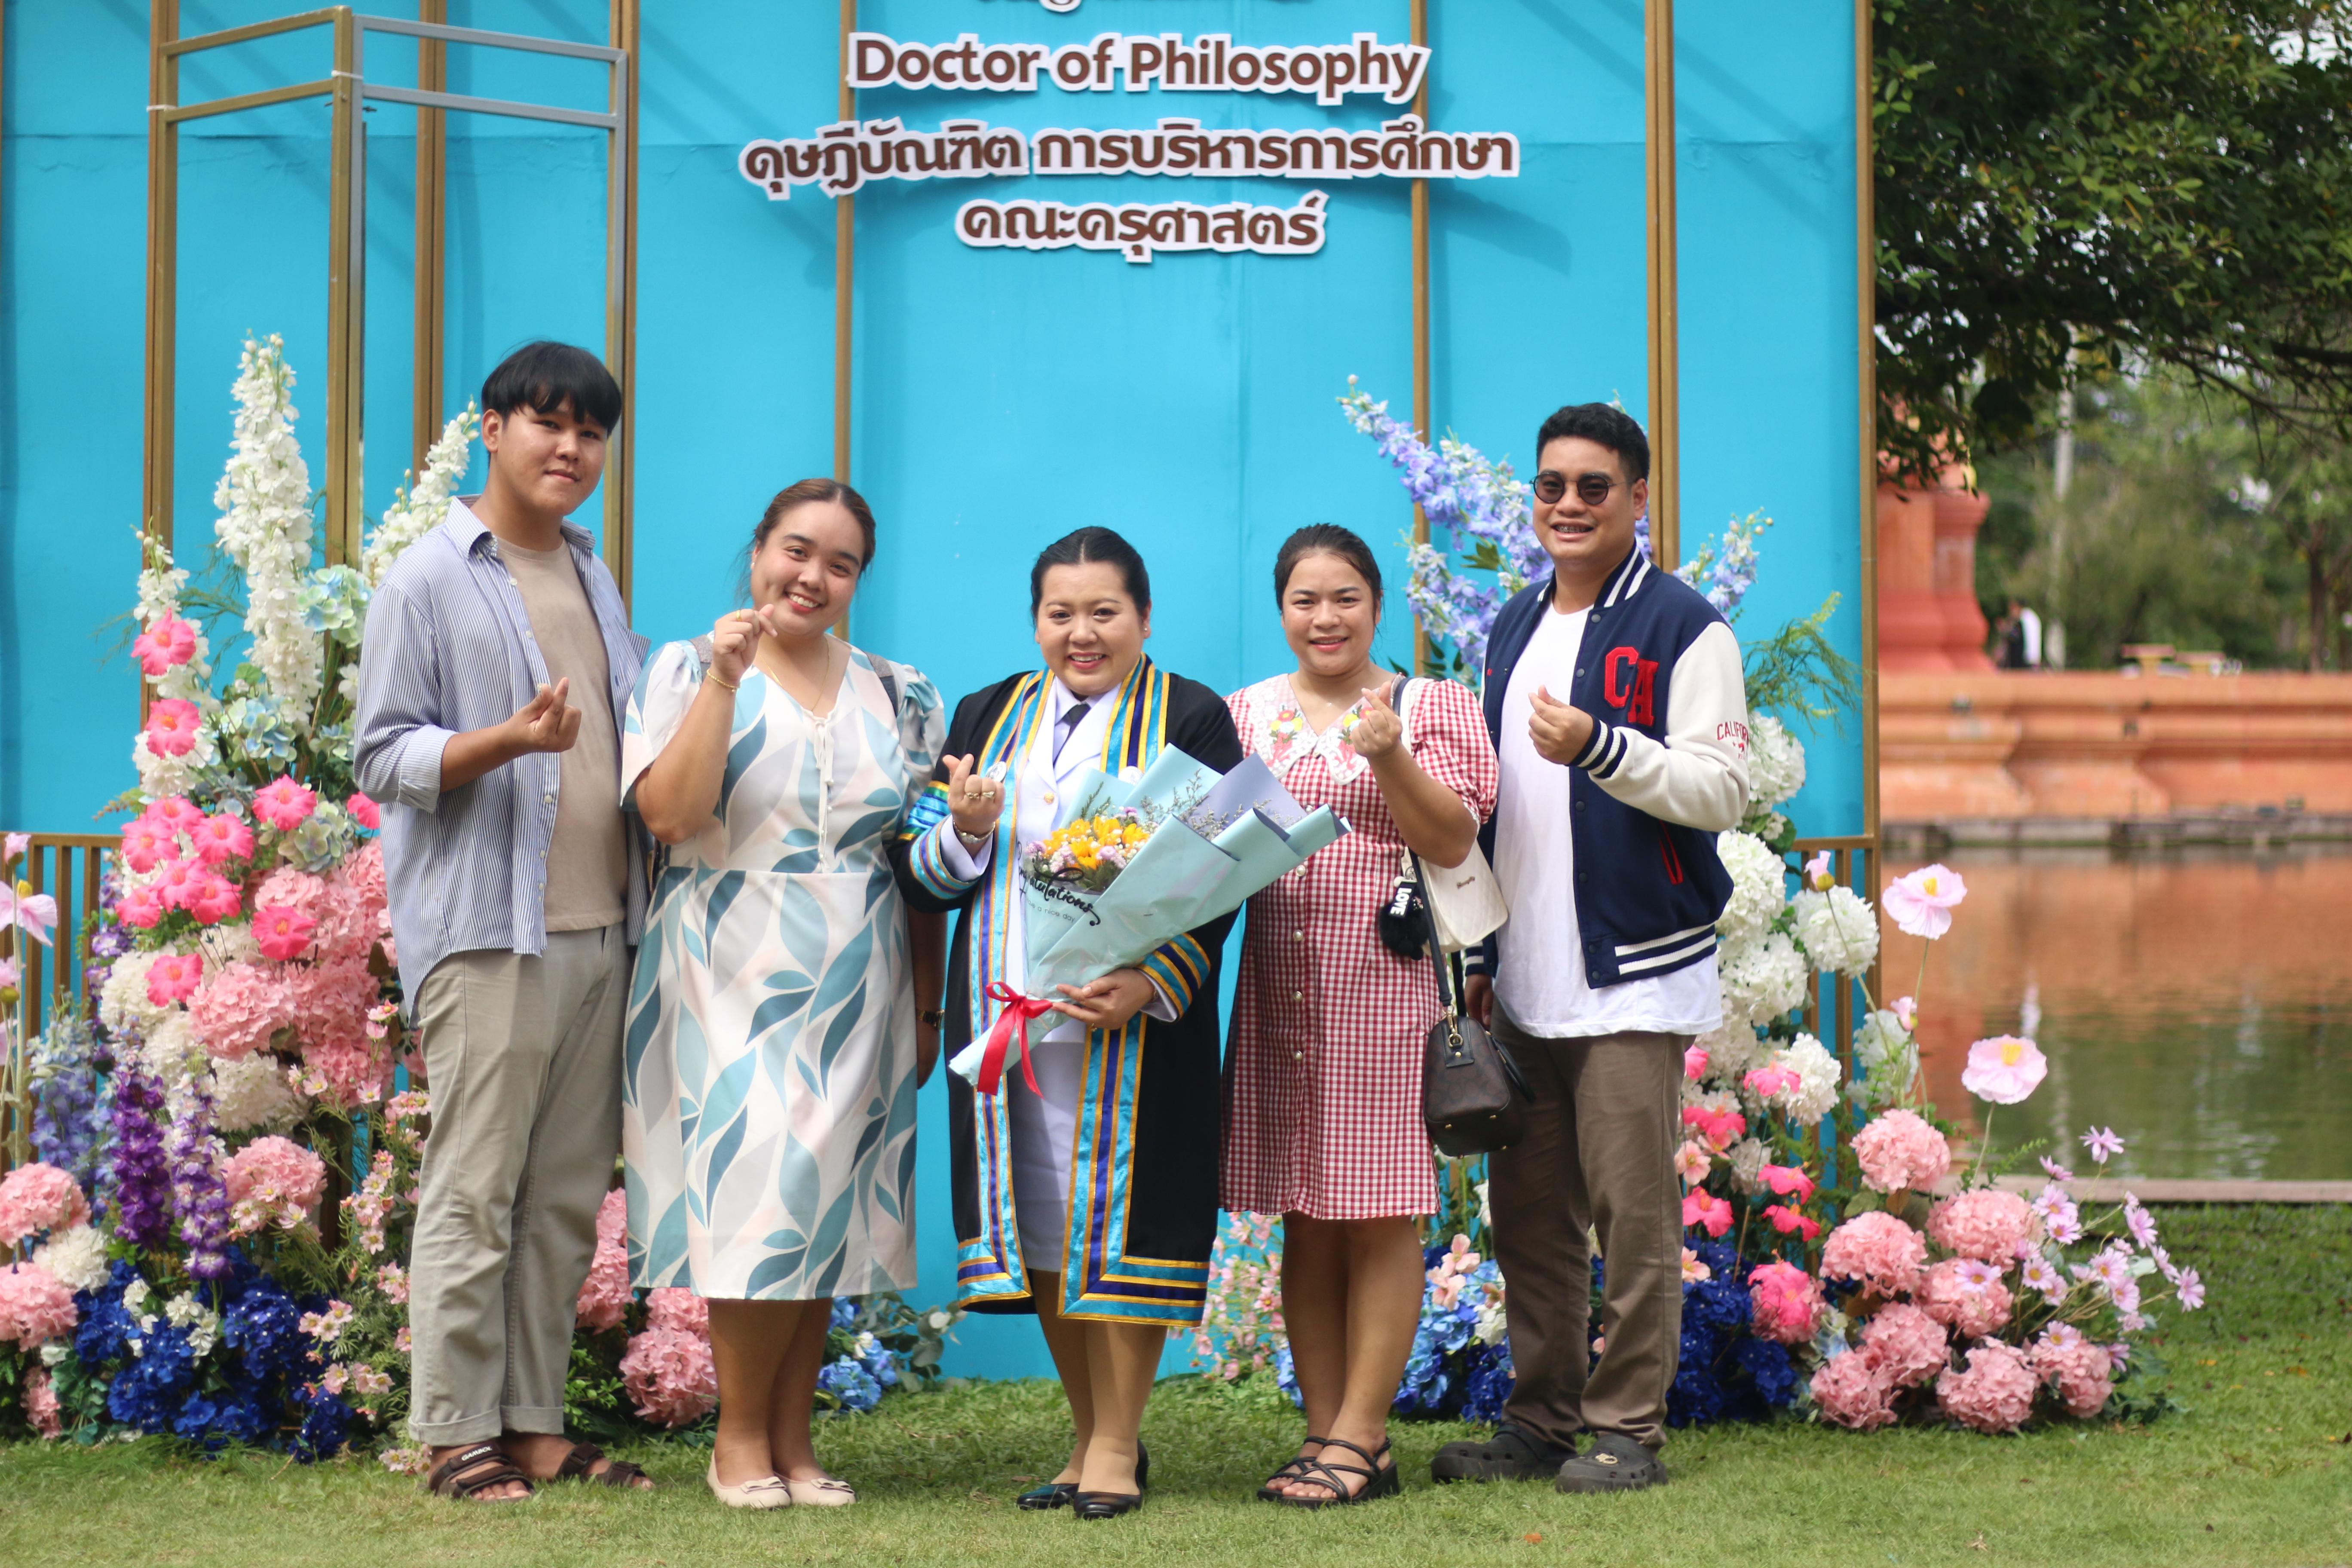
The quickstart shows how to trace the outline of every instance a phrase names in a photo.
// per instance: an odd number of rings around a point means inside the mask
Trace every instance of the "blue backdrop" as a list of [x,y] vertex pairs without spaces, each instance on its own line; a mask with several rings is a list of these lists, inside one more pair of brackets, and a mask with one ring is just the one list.
[[[1134,537],[1153,567],[1157,658],[1223,690],[1284,667],[1268,570],[1276,541],[1305,521],[1344,521],[1386,549],[1399,582],[1409,511],[1391,469],[1337,412],[1349,375],[1411,415],[1409,186],[1399,181],[1167,180],[1131,176],[877,184],[858,198],[853,476],[881,518],[880,552],[854,611],[856,641],[931,673],[950,698],[1031,661],[1024,576],[1036,548],[1076,525],[1102,522]],[[131,603],[140,499],[147,15],[137,0],[7,5],[0,213],[0,826],[71,831],[128,784],[138,689],[117,619]],[[701,631],[732,595],[739,551],[768,495],[831,466],[834,214],[813,188],[772,203],[735,171],[749,139],[809,135],[836,116],[835,7],[811,0],[646,0],[641,78],[635,621],[656,641]],[[1843,593],[1833,639],[1860,657],[1853,20],[1848,0],[1686,0],[1678,7],[1685,547],[1753,509],[1775,517],[1743,626],[1761,631]],[[1439,426],[1526,468],[1539,419],[1559,403],[1612,397],[1645,410],[1641,0],[1458,0],[1432,6],[1431,120],[1439,129],[1513,132],[1524,149],[1520,178],[1433,185],[1433,406]],[[176,510],[184,564],[202,565],[242,335],[285,334],[314,483],[323,480],[327,110],[316,100],[185,126],[182,159]],[[505,349],[536,335],[603,342],[603,133],[457,115],[449,127],[447,405],[461,405]],[[1065,17],[1022,0],[865,0],[860,25],[903,40],[1081,43],[1104,31],[1219,33],[1258,45],[1405,39],[1405,0],[1089,0]],[[955,238],[952,214],[971,196],[1294,204],[1310,188],[1330,193],[1328,242],[1314,258],[972,250]],[[408,462],[415,118],[385,105],[369,121],[366,505],[380,510]],[[1049,86],[1032,95],[885,89],[861,95],[863,117],[1116,128],[1185,114],[1216,126],[1370,126],[1399,111],[1368,97],[1328,110],[1300,95],[1066,93]],[[604,108],[603,67],[456,48],[451,90]],[[326,75],[324,30],[190,58],[184,102]],[[1801,832],[1861,829],[1860,730],[1814,736]],[[451,0],[453,23],[603,42],[604,0]],[[979,1376],[1043,1370],[1034,1327],[997,1319],[965,1326],[950,1368]],[[925,1299],[951,1273],[942,1136],[923,1146]],[[183,0],[186,35],[286,14],[291,0]],[[367,46],[370,79],[413,82],[415,45],[378,35]],[[1396,605],[1385,652],[1405,652],[1411,622]]]

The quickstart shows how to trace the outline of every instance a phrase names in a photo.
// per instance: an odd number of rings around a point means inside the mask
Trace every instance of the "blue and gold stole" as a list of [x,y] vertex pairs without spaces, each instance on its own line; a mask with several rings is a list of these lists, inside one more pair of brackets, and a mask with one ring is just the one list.
[[[1139,1013],[1117,1036],[1097,1029],[1088,1037],[1088,1065],[1078,1104],[1062,1274],[1064,1315],[1097,1320],[1182,1323],[1198,1321],[1204,1304],[1208,1260],[1164,1260],[1130,1256],[1126,1247],[1137,1091],[1149,1017]],[[1002,1094],[974,1099],[977,1189],[983,1235],[959,1240],[958,1295],[961,1301],[1022,1300],[1031,1294],[1017,1232],[1011,1176],[1009,1123]],[[985,993],[1008,972],[1011,900],[1020,898],[1013,813],[1000,820],[987,876],[965,912],[971,930],[968,982],[974,1038],[988,1032],[997,1009]],[[1164,747],[1170,679],[1146,658],[1120,687],[1105,738],[1101,769],[1111,775],[1149,765]],[[1024,677],[1008,698],[978,754],[980,769],[1003,763],[1009,790],[1017,790],[1021,765],[1050,709],[1051,677],[1041,672]],[[1179,936],[1139,964],[1167,993],[1181,1014],[1209,972],[1207,954],[1188,936]]]

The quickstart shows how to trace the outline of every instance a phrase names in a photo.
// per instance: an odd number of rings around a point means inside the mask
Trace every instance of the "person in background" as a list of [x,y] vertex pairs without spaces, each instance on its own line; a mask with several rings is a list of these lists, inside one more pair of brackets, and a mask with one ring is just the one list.
[[[1139,1430],[1169,1331],[1198,1323],[1203,1312],[1217,1215],[1219,963],[1230,914],[1165,944],[1141,963],[1063,991],[1054,1012],[1028,1026],[1035,1082],[1009,1068],[997,1092],[980,1094],[959,1076],[949,1079],[959,1297],[974,1312],[1035,1312],[1069,1403],[1076,1436],[1068,1461],[1053,1479],[1016,1500],[1024,1510],[1070,1509],[1077,1520],[1110,1519],[1139,1508],[1150,1471]],[[1116,531],[1089,526],[1048,545],[1031,570],[1031,616],[1046,668],[1011,676],[959,702],[938,773],[898,852],[901,883],[917,910],[960,912],[948,980],[948,1049],[987,1033],[1026,972],[1019,856],[1065,821],[1070,793],[1090,774],[1146,768],[1169,746],[1222,773],[1244,757],[1226,705],[1208,687],[1160,670],[1142,652],[1151,628],[1150,584],[1142,557]]]
[[[1667,1394],[1676,1371],[1682,1297],[1680,1185],[1675,1171],[1685,1048],[1720,1022],[1715,928],[1732,890],[1715,840],[1740,822],[1748,801],[1747,712],[1740,650],[1727,623],[1697,591],[1651,564],[1635,534],[1647,503],[1648,443],[1638,425],[1614,406],[1591,403],[1559,409],[1539,429],[1532,524],[1556,571],[1514,597],[1496,616],[1488,645],[1483,705],[1502,772],[1488,847],[1511,914],[1465,988],[1469,1006],[1513,1054],[1532,1092],[1523,1141],[1493,1156],[1488,1196],[1498,1263],[1509,1284],[1508,1336],[1516,1380],[1493,1437],[1445,1445],[1432,1465],[1438,1480],[1553,1476],[1560,1491],[1618,1491],[1661,1484]],[[1606,1258],[1601,1355],[1593,1360],[1588,1228]]]
[[845,483],[812,478],[783,489],[765,508],[746,552],[750,607],[720,616],[708,637],[664,646],[648,663],[629,706],[621,757],[625,797],[665,847],[633,989],[624,1127],[631,1271],[637,1288],[685,1287],[707,1300],[720,1402],[707,1484],[730,1507],[838,1506],[856,1500],[853,1488],[825,1473],[812,1447],[811,1415],[835,1298],[914,1286],[916,1091],[936,1052],[942,921],[927,916],[913,939],[889,861],[910,801],[924,789],[944,734],[942,706],[929,680],[831,636],[873,559],[877,533],[868,504]]
[[444,1497],[501,1502],[529,1497],[534,1482],[579,1477],[614,1487],[650,1487],[642,1471],[562,1435],[575,1302],[593,1257],[596,1211],[611,1184],[620,1137],[622,1011],[646,898],[641,858],[620,807],[618,731],[645,650],[588,531],[567,520],[597,488],[623,393],[603,363],[583,349],[543,341],[519,349],[492,372],[479,394],[488,473],[482,493],[453,500],[447,519],[404,554],[374,592],[361,655],[353,764],[360,789],[383,804],[383,858],[404,994],[419,1030],[433,1112],[411,1257],[412,1432],[429,1450],[428,1487]]
[[1497,763],[1474,695],[1450,679],[1399,680],[1372,661],[1382,605],[1381,571],[1369,546],[1353,531],[1326,523],[1296,531],[1279,550],[1274,568],[1276,596],[1297,667],[1227,698],[1244,746],[1260,755],[1302,806],[1330,805],[1354,831],[1250,900],[1227,1066],[1223,1206],[1282,1217],[1282,1308],[1309,1436],[1258,1493],[1266,1500],[1307,1508],[1367,1501],[1399,1490],[1399,1468],[1388,1457],[1387,1418],[1418,1327],[1424,1281],[1420,1220],[1437,1207],[1432,1148],[1420,1113],[1423,1037],[1443,1012],[1434,968],[1426,957],[1400,958],[1381,943],[1379,922],[1408,849],[1439,868],[1461,865],[1495,803]]

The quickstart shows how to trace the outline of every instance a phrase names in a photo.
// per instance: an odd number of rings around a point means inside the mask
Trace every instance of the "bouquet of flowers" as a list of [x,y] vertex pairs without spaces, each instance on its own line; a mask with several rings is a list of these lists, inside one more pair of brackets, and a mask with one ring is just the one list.
[[958,1052],[950,1068],[984,1093],[994,1093],[1012,1052],[1027,1071],[1026,1022],[1048,1010],[1056,986],[1079,984],[1139,961],[1173,938],[1228,912],[1348,830],[1327,805],[1308,812],[1286,792],[1261,759],[1252,755],[1224,775],[1171,746],[1132,778],[1090,773],[1073,790],[1068,820],[1024,853],[1018,868],[1024,913],[1027,996],[1003,986],[992,997],[1004,1005],[990,1035]]

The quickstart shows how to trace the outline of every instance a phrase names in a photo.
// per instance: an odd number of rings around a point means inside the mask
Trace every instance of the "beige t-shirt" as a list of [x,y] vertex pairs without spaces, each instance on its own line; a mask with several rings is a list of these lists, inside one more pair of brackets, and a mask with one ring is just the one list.
[[609,664],[601,634],[568,546],[533,552],[502,540],[499,547],[521,595],[551,683],[569,677],[568,703],[583,713],[575,745],[561,754],[559,795],[545,887],[545,930],[551,932],[602,928],[625,919],[628,846],[618,798],[618,746],[609,692]]

